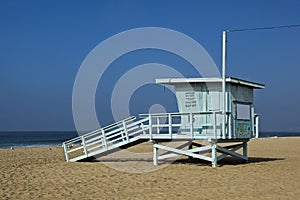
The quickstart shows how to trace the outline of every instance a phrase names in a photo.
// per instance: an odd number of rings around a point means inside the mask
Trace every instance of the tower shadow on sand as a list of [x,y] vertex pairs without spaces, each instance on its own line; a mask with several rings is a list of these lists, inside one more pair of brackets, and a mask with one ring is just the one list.
[[[280,160],[285,160],[285,158],[273,158],[255,157],[249,157],[248,161],[243,160],[238,158],[232,157],[227,157],[218,162],[218,166],[220,167],[224,165],[242,165],[256,163],[262,163],[275,161]],[[191,164],[205,166],[210,166],[211,164],[210,162],[202,160],[195,158],[186,158],[182,159],[179,159],[175,161],[174,160],[174,164]]]

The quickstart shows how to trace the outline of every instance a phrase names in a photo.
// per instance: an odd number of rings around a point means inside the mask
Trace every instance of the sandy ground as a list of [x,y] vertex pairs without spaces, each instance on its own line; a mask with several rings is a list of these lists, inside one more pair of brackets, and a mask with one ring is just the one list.
[[[63,149],[59,147],[25,148],[19,149],[0,149],[0,199],[218,199],[299,199],[300,193],[300,138],[271,138],[267,139],[252,139],[249,144],[249,151],[250,163],[244,163],[237,159],[227,158],[216,168],[212,168],[208,163],[196,161],[188,161],[187,157],[183,157],[172,163],[163,163],[157,168],[153,168],[151,159],[117,159],[108,159],[104,162],[87,162],[67,163],[64,159]],[[151,149],[148,143],[134,148],[136,152],[144,149]],[[137,173],[127,173],[128,169],[135,169],[135,172],[143,168],[151,172]],[[121,172],[117,167],[125,169]]]

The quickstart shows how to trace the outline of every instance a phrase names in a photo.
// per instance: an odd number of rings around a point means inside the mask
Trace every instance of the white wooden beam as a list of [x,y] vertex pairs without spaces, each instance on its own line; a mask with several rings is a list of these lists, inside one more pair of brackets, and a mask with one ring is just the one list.
[[177,149],[161,145],[157,144],[155,144],[153,145],[154,149],[157,148],[172,152],[177,154],[189,156],[196,158],[198,158],[204,160],[212,162],[211,161],[213,160],[209,157],[197,154],[187,151]]
[[[237,157],[245,160],[249,160],[248,159],[246,156],[239,154],[235,152],[219,146],[217,146],[217,150],[222,152],[223,153],[228,154],[234,157]],[[241,145],[242,147],[242,144]]]
[[[225,147],[231,151],[236,151],[240,149],[241,147],[242,149],[242,145],[237,145],[239,146],[235,145],[232,145],[232,147],[230,146]],[[217,160],[218,158],[218,162],[219,161],[225,158],[228,154],[224,153],[222,155],[218,156]]]
[[[186,150],[186,152],[197,153],[195,152],[200,153],[207,153],[211,151],[211,146],[207,145],[209,146],[200,147],[192,149]],[[173,153],[168,153],[170,154],[165,154],[158,157],[158,160],[160,160],[168,158],[175,157],[181,154]]]

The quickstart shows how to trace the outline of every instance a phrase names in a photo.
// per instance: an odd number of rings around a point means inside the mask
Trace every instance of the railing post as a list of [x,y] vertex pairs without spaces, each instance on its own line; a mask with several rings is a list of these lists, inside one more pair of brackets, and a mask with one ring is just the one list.
[[149,115],[149,128],[150,140],[152,140],[152,117],[150,113]]
[[144,135],[146,134],[144,123],[141,123],[141,127]]
[[226,127],[226,124],[228,124],[228,116],[225,112],[224,118],[226,119],[222,122],[224,123],[225,122],[224,126],[225,126],[224,130],[222,130],[223,134],[222,132],[222,139],[226,139],[226,128],[227,130],[228,132],[228,126]]
[[85,155],[88,156],[88,152],[86,146],[84,137],[82,135],[81,140],[82,138],[82,143],[84,150]]
[[258,138],[259,136],[259,115],[256,114],[255,117],[255,137]]
[[129,142],[129,138],[127,129],[126,124],[126,122],[124,121],[122,121],[124,131],[127,142]]
[[169,135],[171,139],[172,137],[172,116],[169,112],[168,117],[168,124],[169,128],[168,126],[169,131]]
[[192,139],[194,138],[193,133],[194,132],[193,129],[193,120],[194,122],[193,117],[193,113],[190,113],[190,117],[189,115],[190,119],[190,135]]
[[232,137],[232,117],[231,113],[229,113],[228,118],[228,138],[231,139]]
[[69,160],[68,152],[67,147],[65,143],[63,143],[64,152],[65,152],[66,161],[68,162]]
[[104,146],[107,150],[108,149],[107,142],[104,129],[101,130],[103,139]]
[[217,139],[217,135],[216,122],[216,113],[214,110],[213,115],[213,130],[214,134],[213,132],[214,138],[215,139]]
[[160,120],[158,115],[156,120],[157,122],[156,126],[157,124],[157,134],[161,133],[160,132],[160,127],[159,129]]
[[251,133],[251,137],[256,137],[255,124],[255,116],[254,107],[255,106],[251,105],[251,117],[252,115],[251,120],[251,125],[252,125],[251,129],[252,129]]

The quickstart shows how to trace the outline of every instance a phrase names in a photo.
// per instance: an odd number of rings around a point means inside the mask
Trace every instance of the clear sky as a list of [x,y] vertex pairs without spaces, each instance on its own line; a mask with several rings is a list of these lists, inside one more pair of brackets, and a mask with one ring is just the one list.
[[[0,131],[11,130],[75,130],[72,114],[72,89],[76,74],[81,64],[90,51],[102,41],[115,34],[129,29],[141,27],[163,27],[182,32],[199,42],[210,54],[219,68],[221,67],[221,35],[223,30],[295,24],[300,24],[300,1],[296,0],[218,1],[191,0],[183,1],[170,0],[160,1],[153,0],[145,1],[141,0],[115,1],[94,1],[26,0],[0,0]],[[261,130],[266,131],[300,131],[300,94],[299,90],[300,82],[300,28],[283,29],[260,31],[237,32],[228,34],[228,68],[227,75],[266,84],[266,89],[255,92],[256,112],[261,113]],[[135,65],[152,61],[166,63],[172,60],[172,56],[162,52],[149,52],[132,53],[126,58],[120,58],[116,63],[120,65]],[[137,91],[133,110],[133,114],[142,111],[146,104],[151,103],[151,92],[155,90],[150,88],[147,96],[139,96]],[[106,108],[97,105],[97,115],[107,116],[106,123],[110,122],[110,115]],[[101,94],[109,91],[98,90],[96,100],[102,98]],[[170,101],[170,110],[174,109],[175,102]],[[178,66],[183,61],[175,59]]]

